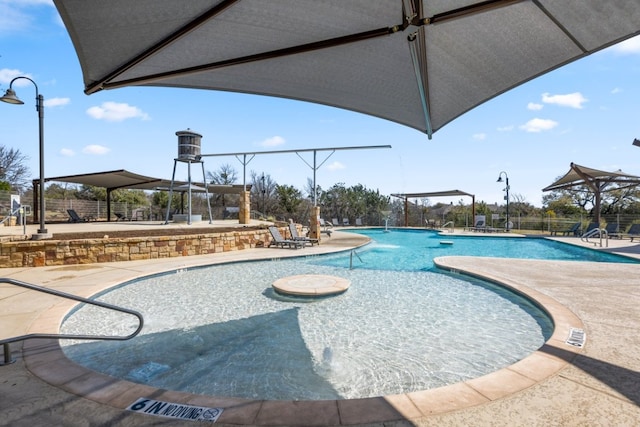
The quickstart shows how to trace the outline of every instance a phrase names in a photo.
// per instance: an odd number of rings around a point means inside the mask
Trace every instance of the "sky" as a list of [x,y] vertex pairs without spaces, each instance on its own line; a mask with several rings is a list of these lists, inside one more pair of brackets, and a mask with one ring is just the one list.
[[[476,202],[504,204],[504,184],[495,182],[502,171],[509,178],[511,201],[515,198],[542,207],[543,188],[568,171],[571,162],[597,169],[640,175],[640,149],[631,144],[640,134],[640,37],[636,37],[541,76],[479,106],[439,129],[430,140],[417,130],[374,117],[325,106],[270,97],[214,91],[170,88],[128,87],[85,95],[80,65],[67,32],[51,0],[0,0],[0,90],[3,95],[13,77],[26,76],[34,81],[45,100],[44,135],[45,177],[52,177],[124,169],[143,175],[170,179],[178,152],[177,132],[189,129],[202,135],[202,154],[213,154],[392,144],[392,149],[327,151],[318,152],[317,184],[325,190],[339,182],[348,187],[359,184],[383,194],[445,191],[455,189],[476,195]],[[0,103],[0,145],[17,149],[28,158],[27,164],[34,179],[39,175],[38,119],[35,104],[35,85],[22,78],[12,87],[25,104],[21,106]],[[294,186],[303,192],[312,173],[312,153],[290,154],[256,155],[246,166],[248,184],[251,171],[268,174],[277,184]],[[243,165],[235,156],[205,157],[204,170],[215,173],[224,163],[234,167],[242,184]],[[469,198],[429,198],[431,203],[470,203]],[[187,163],[177,163],[176,180],[187,180]],[[200,165],[192,169],[192,181],[202,181]]]

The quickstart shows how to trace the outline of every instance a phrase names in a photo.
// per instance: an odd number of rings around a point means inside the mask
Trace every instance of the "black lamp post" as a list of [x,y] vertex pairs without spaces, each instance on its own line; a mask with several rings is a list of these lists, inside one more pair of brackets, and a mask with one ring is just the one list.
[[505,180],[506,186],[504,190],[506,194],[505,196],[506,204],[506,232],[510,231],[509,212],[509,190],[510,188],[509,183],[509,179],[507,173],[503,171],[501,171],[497,180],[497,182],[503,182],[502,177],[503,174],[505,176]]
[[30,81],[35,86],[36,94],[36,110],[38,111],[39,123],[39,172],[40,176],[39,181],[39,219],[40,225],[37,233],[42,236],[47,235],[47,230],[45,226],[44,185],[44,125],[43,121],[44,117],[44,97],[39,93],[37,84],[30,78],[22,76],[12,78],[9,88],[0,99],[0,100],[12,104],[21,105],[25,103],[17,97],[15,92],[12,88],[13,83],[19,79],[24,79]]
[[262,212],[266,219],[265,196],[266,196],[265,179],[264,173],[263,173],[261,178],[262,184],[262,200],[263,204],[262,209],[263,212]]

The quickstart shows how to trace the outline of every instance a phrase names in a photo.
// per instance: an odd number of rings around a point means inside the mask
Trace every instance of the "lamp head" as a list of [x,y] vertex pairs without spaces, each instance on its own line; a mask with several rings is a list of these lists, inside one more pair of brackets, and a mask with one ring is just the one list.
[[15,92],[12,88],[8,88],[10,89],[7,89],[4,95],[0,99],[0,101],[6,102],[7,103],[21,105],[25,103],[17,97]]
[[503,182],[502,175],[500,175],[496,182]]

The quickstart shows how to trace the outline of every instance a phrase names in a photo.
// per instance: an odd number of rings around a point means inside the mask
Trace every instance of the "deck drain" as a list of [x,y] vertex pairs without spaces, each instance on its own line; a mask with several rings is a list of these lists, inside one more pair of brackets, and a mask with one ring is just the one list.
[[569,332],[569,336],[565,343],[570,345],[582,348],[584,346],[586,339],[586,335],[583,329],[571,328]]

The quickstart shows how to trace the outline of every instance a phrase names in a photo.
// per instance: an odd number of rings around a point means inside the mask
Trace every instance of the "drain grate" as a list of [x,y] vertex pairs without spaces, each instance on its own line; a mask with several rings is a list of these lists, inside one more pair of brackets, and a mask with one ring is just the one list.
[[571,328],[569,332],[569,336],[566,342],[567,344],[582,348],[584,346],[586,339],[586,334],[583,329]]

